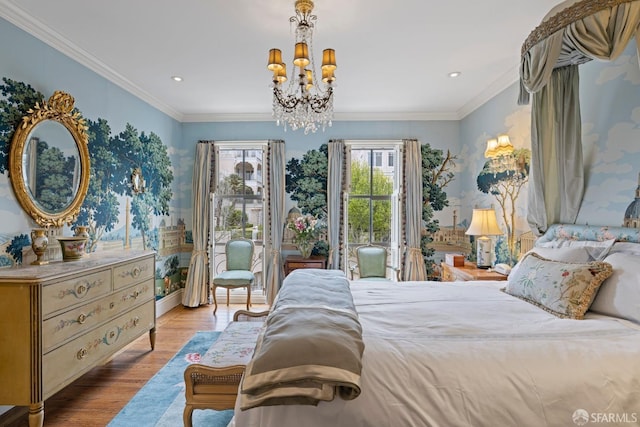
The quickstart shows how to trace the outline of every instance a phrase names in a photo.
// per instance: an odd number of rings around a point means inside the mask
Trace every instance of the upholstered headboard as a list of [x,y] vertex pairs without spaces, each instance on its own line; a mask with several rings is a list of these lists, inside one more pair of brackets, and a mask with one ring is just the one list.
[[602,241],[614,239],[617,241],[625,242],[640,243],[640,229],[623,227],[579,225],[571,224],[554,224],[549,227],[544,235],[539,238],[536,242],[536,246],[554,240],[577,240]]

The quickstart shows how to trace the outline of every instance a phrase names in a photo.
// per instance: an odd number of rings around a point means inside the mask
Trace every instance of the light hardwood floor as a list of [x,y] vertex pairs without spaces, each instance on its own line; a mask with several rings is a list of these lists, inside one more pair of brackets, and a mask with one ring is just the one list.
[[[151,351],[147,333],[138,339],[104,365],[95,368],[62,390],[45,402],[45,427],[91,427],[106,426],[109,422],[150,378],[167,363],[172,356],[198,331],[211,330],[223,330],[232,319],[236,310],[245,308],[245,304],[232,304],[228,307],[224,304],[219,304],[216,316],[213,316],[213,305],[196,308],[184,308],[181,304],[157,319],[157,333],[155,350]],[[28,419],[23,409],[14,408],[0,418],[0,426],[15,427],[28,427]],[[250,310],[257,311],[267,310],[268,306],[253,304]]]

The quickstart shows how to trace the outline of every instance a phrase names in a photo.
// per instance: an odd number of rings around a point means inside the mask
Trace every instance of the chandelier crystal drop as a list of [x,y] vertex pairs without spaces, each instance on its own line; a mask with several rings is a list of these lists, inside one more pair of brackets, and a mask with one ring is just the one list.
[[267,68],[273,73],[272,85],[273,93],[273,115],[278,125],[283,125],[285,130],[289,127],[294,130],[303,129],[305,133],[314,132],[320,127],[324,130],[327,126],[331,126],[333,115],[333,91],[335,80],[334,72],[336,68],[335,51],[331,49],[324,49],[321,71],[320,75],[316,73],[312,39],[314,23],[318,18],[312,14],[314,3],[310,0],[295,0],[295,16],[290,17],[290,23],[296,24],[295,37],[295,47],[293,63],[294,76],[285,87],[287,79],[286,65],[282,60],[282,54],[280,49],[270,49]]

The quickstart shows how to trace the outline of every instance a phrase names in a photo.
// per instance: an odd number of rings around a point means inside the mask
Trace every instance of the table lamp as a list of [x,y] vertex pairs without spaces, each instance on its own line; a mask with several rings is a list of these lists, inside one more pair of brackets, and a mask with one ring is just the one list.
[[493,256],[493,241],[487,236],[494,236],[503,234],[497,223],[496,213],[493,208],[488,208],[484,209],[473,209],[473,211],[471,223],[465,234],[481,237],[476,238],[477,248],[477,267],[482,269],[491,268]]

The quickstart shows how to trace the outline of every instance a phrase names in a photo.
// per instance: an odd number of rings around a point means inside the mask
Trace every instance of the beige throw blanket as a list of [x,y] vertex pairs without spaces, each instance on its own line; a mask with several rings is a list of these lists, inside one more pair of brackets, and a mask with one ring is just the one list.
[[285,280],[266,323],[266,328],[258,340],[253,358],[247,366],[240,388],[240,406],[243,410],[258,406],[297,404],[317,405],[319,401],[331,401],[337,395],[346,400],[355,399],[360,393],[361,360],[364,347],[361,328],[346,277],[340,272],[307,269],[294,271]]

